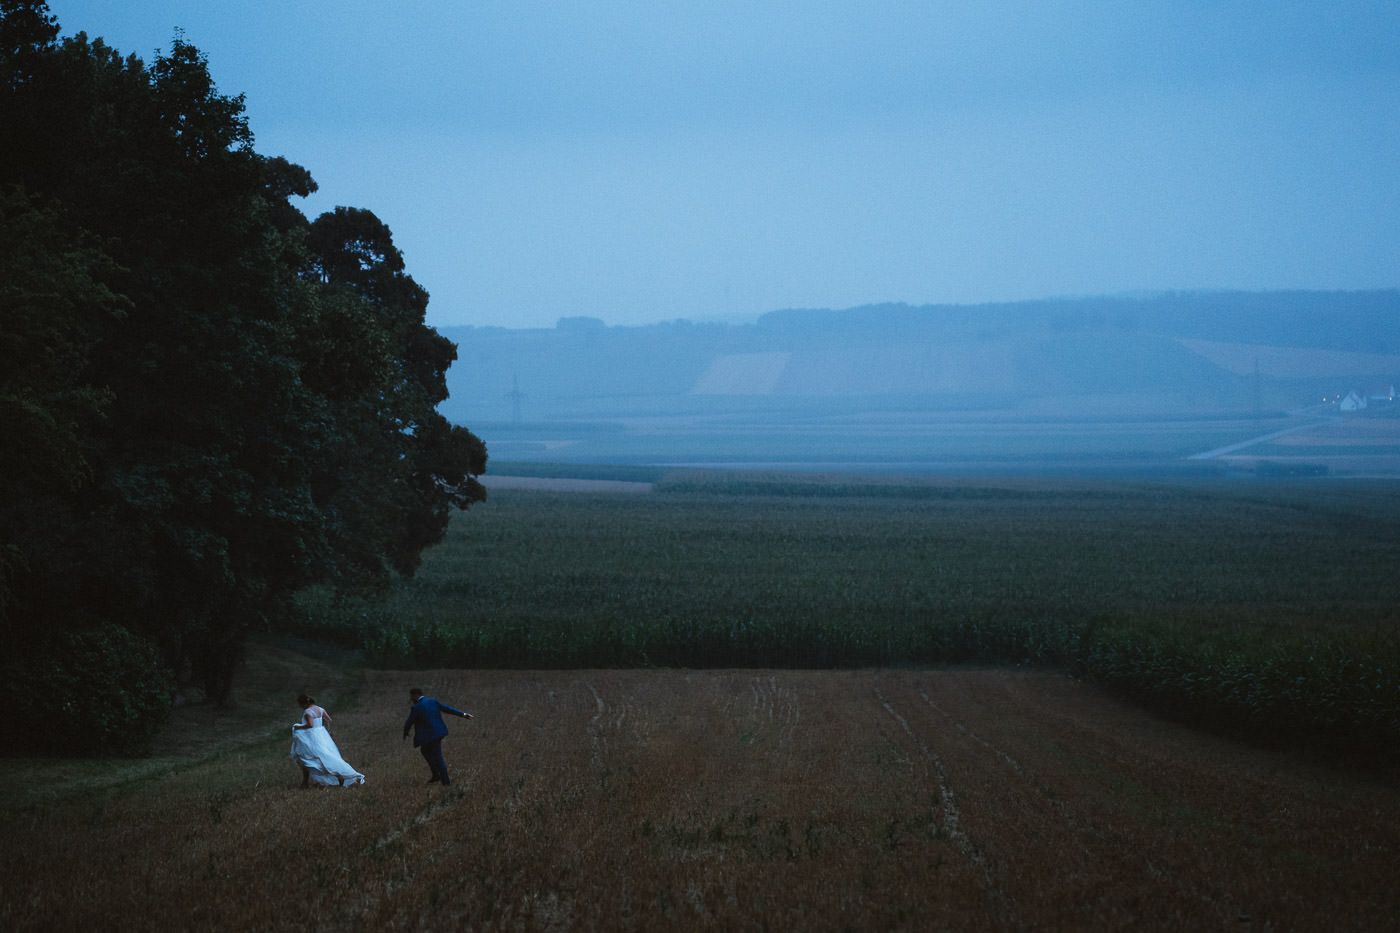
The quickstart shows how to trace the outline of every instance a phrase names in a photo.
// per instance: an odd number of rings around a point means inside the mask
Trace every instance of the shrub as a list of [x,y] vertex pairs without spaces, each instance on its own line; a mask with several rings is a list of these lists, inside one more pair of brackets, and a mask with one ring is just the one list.
[[65,633],[19,657],[13,657],[5,663],[2,691],[17,741],[7,752],[42,753],[66,756],[120,756],[149,754],[153,738],[170,711],[174,681],[153,644],[119,626],[107,624],[95,628]]

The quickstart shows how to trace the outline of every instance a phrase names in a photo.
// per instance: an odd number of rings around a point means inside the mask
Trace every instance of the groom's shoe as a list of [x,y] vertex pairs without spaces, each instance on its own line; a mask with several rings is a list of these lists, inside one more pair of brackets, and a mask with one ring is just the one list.
[[432,777],[427,781],[428,784],[441,783],[441,779],[436,775]]

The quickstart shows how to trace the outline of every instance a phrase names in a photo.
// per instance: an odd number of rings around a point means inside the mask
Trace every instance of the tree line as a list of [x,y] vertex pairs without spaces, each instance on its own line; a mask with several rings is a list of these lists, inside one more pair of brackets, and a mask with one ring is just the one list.
[[414,572],[424,548],[442,539],[450,512],[484,499],[485,445],[438,414],[456,347],[424,323],[429,294],[409,276],[388,226],[367,209],[341,207],[310,220],[292,202],[317,190],[307,168],[256,152],[242,97],[219,93],[204,55],[182,37],[148,63],[80,33],[65,39],[44,1],[0,0],[0,627],[0,687],[15,723],[30,723],[19,745],[42,749],[71,716],[103,751],[132,751],[147,744],[179,681],[195,684],[214,700],[226,699],[246,635],[288,623],[298,591],[317,584],[362,593]]

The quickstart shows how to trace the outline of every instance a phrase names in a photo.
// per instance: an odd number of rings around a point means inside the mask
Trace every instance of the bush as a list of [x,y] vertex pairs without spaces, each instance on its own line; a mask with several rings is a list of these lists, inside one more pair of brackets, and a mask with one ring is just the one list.
[[121,756],[149,754],[154,737],[170,711],[174,682],[153,644],[121,627],[109,624],[95,628],[66,633],[4,664],[3,694],[8,715],[16,733],[16,745],[5,750],[10,753],[41,753],[68,756]]

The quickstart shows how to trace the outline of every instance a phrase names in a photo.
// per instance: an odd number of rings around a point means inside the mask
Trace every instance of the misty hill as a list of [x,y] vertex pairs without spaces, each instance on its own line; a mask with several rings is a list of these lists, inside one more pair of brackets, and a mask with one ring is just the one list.
[[450,419],[465,423],[543,421],[807,406],[820,410],[972,407],[1049,414],[1112,410],[1199,412],[1241,410],[1260,403],[1294,408],[1330,392],[1400,379],[1400,290],[1356,292],[1186,292],[1137,297],[1097,297],[976,305],[872,305],[843,310],[797,309],[775,311],[746,326],[678,321],[639,327],[609,327],[592,318],[564,318],[554,329],[442,328],[459,346],[459,360],[447,374],[452,394],[443,411]]

